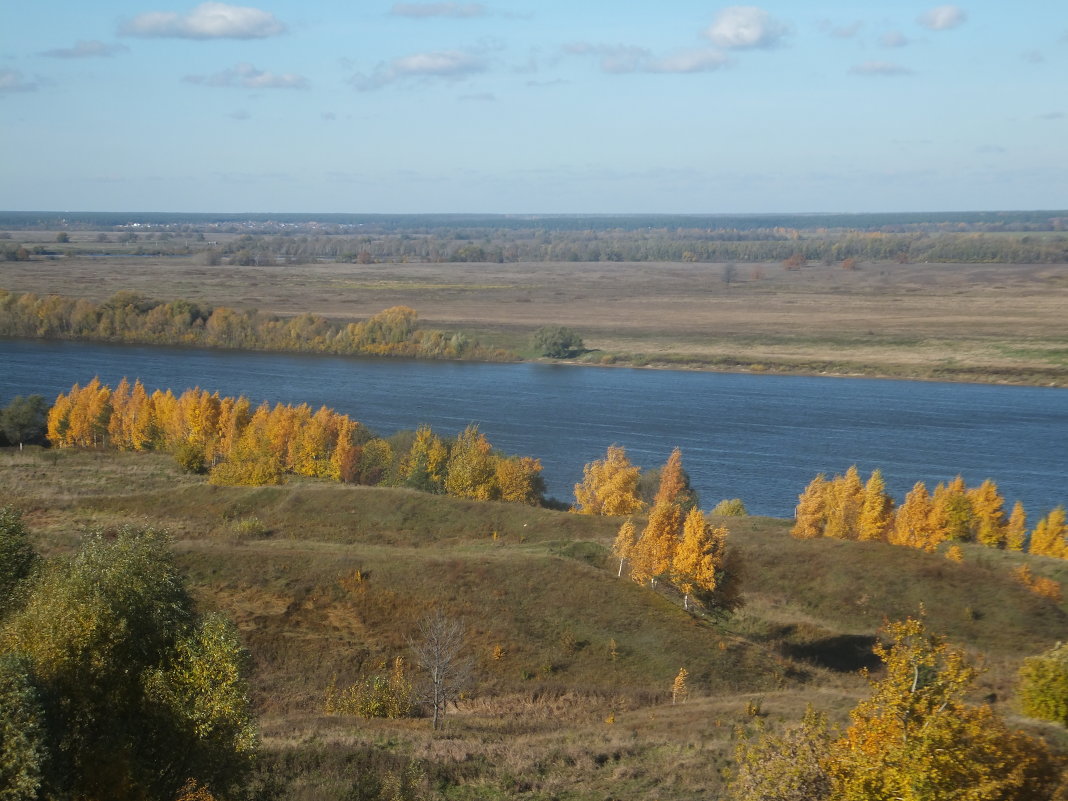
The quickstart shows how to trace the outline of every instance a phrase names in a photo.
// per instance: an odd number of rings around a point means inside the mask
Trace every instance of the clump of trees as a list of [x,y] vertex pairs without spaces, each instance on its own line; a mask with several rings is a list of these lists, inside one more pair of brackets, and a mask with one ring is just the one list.
[[572,329],[559,325],[548,325],[540,328],[534,333],[531,339],[531,346],[539,355],[557,359],[570,357],[580,354],[584,349],[583,339]]
[[889,623],[882,631],[889,643],[878,643],[873,650],[885,666],[879,678],[871,679],[871,694],[851,711],[851,724],[840,734],[831,733],[822,714],[810,711],[800,725],[777,736],[761,730],[756,736],[742,738],[731,792],[735,801],[822,801],[924,801],[935,798],[946,801],[1026,801],[1052,797],[1061,780],[1061,766],[1042,741],[1009,728],[989,705],[970,705],[965,699],[978,674],[963,652],[928,630],[921,618]]
[[582,514],[619,516],[637,513],[643,510],[644,504],[639,495],[640,468],[630,462],[623,446],[613,445],[607,449],[606,458],[585,464],[583,481],[574,487],[576,503],[572,510]]
[[865,541],[876,541],[934,551],[944,542],[974,542],[990,547],[1063,558],[1068,557],[1068,528],[1063,507],[1056,508],[1040,521],[1028,537],[1025,509],[1018,501],[1007,515],[1005,501],[994,482],[988,479],[969,489],[961,476],[937,485],[931,494],[923,482],[917,482],[898,507],[887,493],[881,471],[874,469],[866,483],[862,481],[855,465],[844,474],[829,480],[822,474],[816,476],[799,497],[792,534],[801,539],[824,537]]
[[42,395],[30,395],[28,396],[16,396],[4,407],[0,411],[0,431],[10,444],[19,446],[20,450],[25,443],[44,442],[46,430],[45,423],[48,407]]
[[462,333],[419,328],[417,311],[404,306],[391,307],[364,321],[344,324],[308,312],[288,319],[258,312],[208,306],[181,299],[168,302],[147,298],[133,292],[123,291],[101,303],[55,295],[42,296],[0,290],[0,336],[176,345],[233,349],[444,359],[470,358],[484,360],[505,360],[513,357],[508,352],[484,348]]
[[246,397],[223,397],[195,387],[175,397],[171,390],[148,393],[140,381],[119,383],[113,390],[95,378],[83,387],[75,385],[68,394],[60,394],[47,414],[47,437],[55,447],[91,447],[135,451],[157,450],[173,454],[180,465],[189,472],[206,472],[213,483],[224,485],[262,485],[282,483],[288,474],[370,485],[404,486],[429,492],[479,500],[497,500],[537,505],[543,501],[544,487],[539,459],[507,455],[495,451],[477,426],[471,425],[455,438],[446,441],[424,426],[410,436],[376,437],[358,422],[325,406],[314,412],[308,405],[262,404],[254,410]]
[[167,538],[160,532],[124,530],[111,539],[91,534],[73,556],[42,559],[31,552],[20,517],[10,509],[0,510],[0,750],[0,782],[5,798],[174,798],[190,781],[214,795],[228,795],[239,788],[257,749],[257,734],[249,708],[244,653],[232,623],[218,614],[199,615],[169,551]]
[[690,609],[691,598],[695,598],[708,608],[727,613],[741,605],[739,568],[735,556],[727,545],[728,533],[726,528],[712,526],[696,505],[681,460],[681,451],[676,447],[660,471],[658,489],[643,529],[639,532],[632,518],[628,518],[621,526],[613,546],[613,553],[620,561],[618,574],[622,575],[624,565],[629,562],[631,578],[639,584],[649,584],[654,587],[661,581],[671,583],[682,592],[684,608]]

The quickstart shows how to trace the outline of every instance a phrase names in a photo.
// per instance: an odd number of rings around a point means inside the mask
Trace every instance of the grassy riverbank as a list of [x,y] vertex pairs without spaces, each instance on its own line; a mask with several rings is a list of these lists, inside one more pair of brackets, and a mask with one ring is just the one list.
[[[881,623],[927,609],[930,627],[963,645],[986,665],[976,698],[988,697],[1009,720],[1068,750],[1064,731],[1019,718],[1015,705],[1015,674],[1023,658],[1046,649],[1068,626],[1068,606],[1030,593],[1010,573],[1020,563],[1057,582],[1068,583],[1068,562],[964,545],[964,561],[876,543],[790,539],[788,521],[757,517],[725,520],[744,566],[745,608],[727,621],[690,616],[677,599],[617,578],[608,550],[620,522],[510,504],[480,503],[395,489],[343,486],[304,480],[270,488],[221,488],[179,471],[166,455],[0,449],[0,500],[23,508],[36,545],[47,554],[70,549],[87,530],[112,530],[128,523],[166,528],[201,606],[222,609],[236,620],[252,659],[252,689],[264,751],[254,784],[264,798],[310,799],[374,798],[389,777],[407,777],[423,796],[462,799],[718,798],[733,753],[735,728],[797,720],[809,703],[841,721],[867,689],[858,669],[877,666],[869,650]],[[345,686],[403,654],[419,619],[432,608],[466,620],[476,679],[439,734],[431,733],[427,719],[369,720],[324,714],[324,698],[332,681]],[[672,706],[670,684],[681,666],[690,673],[690,700]]]
[[365,319],[387,307],[404,304],[418,310],[422,326],[462,332],[485,346],[535,358],[528,345],[531,333],[548,322],[566,325],[580,332],[589,351],[580,362],[732,371],[821,374],[1068,386],[1068,332],[1057,323],[1068,314],[1068,264],[906,264],[860,261],[847,270],[839,264],[814,263],[787,270],[782,263],[728,264],[670,262],[406,263],[206,264],[202,251],[166,256],[99,256],[74,248],[69,255],[5,263],[0,286],[11,291],[61,294],[101,301],[124,289],[165,300],[184,298],[206,304],[292,316],[310,311],[341,322]]

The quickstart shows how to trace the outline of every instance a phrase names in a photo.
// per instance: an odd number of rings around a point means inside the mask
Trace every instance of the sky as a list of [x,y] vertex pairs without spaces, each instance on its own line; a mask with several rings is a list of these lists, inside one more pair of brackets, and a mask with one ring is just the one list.
[[534,0],[471,2],[397,2],[370,0],[240,0],[254,5],[176,0],[9,0],[0,5],[0,210],[363,213],[771,213],[1068,209],[1068,3],[1058,0],[975,0],[952,6],[917,2],[766,2],[756,6],[677,1]]

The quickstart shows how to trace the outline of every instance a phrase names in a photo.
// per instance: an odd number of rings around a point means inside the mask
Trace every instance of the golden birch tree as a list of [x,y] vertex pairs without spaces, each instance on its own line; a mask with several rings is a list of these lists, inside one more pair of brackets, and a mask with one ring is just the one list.
[[674,448],[667,461],[661,470],[658,490],[653,502],[653,506],[664,503],[679,503],[681,495],[686,487],[681,458],[681,450],[678,447]]
[[1068,558],[1068,526],[1066,522],[1065,507],[1059,506],[1050,511],[1047,516],[1039,521],[1031,535],[1029,552],[1033,554],[1058,558]]
[[1016,501],[1014,505],[1005,529],[1005,543],[1007,550],[1022,551],[1026,542],[1026,514],[1023,505],[1020,501]]
[[646,578],[655,586],[657,579],[670,572],[682,524],[681,512],[677,504],[658,504],[650,512],[648,521],[634,549],[631,576],[641,584]]
[[494,485],[498,500],[536,506],[541,502],[544,491],[544,482],[541,476],[542,466],[540,460],[530,457],[496,457],[495,462]]
[[940,541],[932,532],[932,513],[933,507],[930,496],[923,482],[917,482],[895,514],[894,521],[890,529],[888,540],[891,544],[922,549],[932,552],[936,549]]
[[823,536],[841,539],[857,539],[857,523],[864,501],[864,486],[860,479],[856,466],[852,465],[843,476],[836,476],[832,482],[827,495],[826,523]]
[[880,469],[874,469],[864,487],[862,504],[857,524],[857,539],[861,541],[885,541],[893,514],[893,501],[886,491],[886,486]]
[[637,491],[641,469],[631,464],[623,447],[614,444],[607,449],[606,459],[588,463],[584,468],[583,482],[575,485],[576,506],[572,509],[582,514],[621,516],[640,513],[644,507]]
[[448,494],[457,497],[479,500],[490,500],[495,498],[497,491],[495,484],[495,460],[490,443],[475,425],[470,425],[457,438],[450,449],[444,488]]
[[728,531],[721,527],[714,528],[707,523],[703,513],[697,508],[690,510],[684,521],[682,536],[674,551],[672,568],[674,584],[684,591],[684,608],[689,609],[689,601],[691,594],[711,596],[717,591],[726,556]]
[[826,480],[824,474],[820,473],[814,478],[799,497],[799,501],[795,511],[795,523],[791,530],[792,536],[799,539],[808,539],[822,537],[826,525],[828,501],[830,486]]
[[427,426],[423,425],[417,429],[415,438],[402,464],[401,469],[405,485],[420,490],[433,493],[443,493],[448,457],[448,450],[444,442]]
[[963,699],[977,675],[961,650],[951,648],[942,637],[930,634],[921,620],[910,619],[885,626],[890,645],[877,644],[874,651],[885,664],[885,675],[872,682],[872,694],[851,712],[852,723],[833,746],[827,763],[833,786],[831,797],[840,801],[1024,801],[1050,797],[1059,779],[1056,763],[1043,743],[1008,728],[989,706],[972,707]]
[[637,542],[637,531],[632,518],[627,518],[620,528],[614,541],[612,551],[613,555],[620,559],[617,577],[621,577],[624,563],[632,554]]
[[997,485],[991,480],[987,478],[978,487],[967,492],[972,504],[976,530],[976,540],[982,544],[992,547],[1004,547],[1006,521],[1004,511],[1004,500],[998,491]]

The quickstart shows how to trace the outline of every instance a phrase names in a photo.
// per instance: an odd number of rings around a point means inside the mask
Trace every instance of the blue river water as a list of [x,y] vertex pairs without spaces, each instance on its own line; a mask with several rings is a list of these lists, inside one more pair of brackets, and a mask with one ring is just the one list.
[[365,359],[75,343],[0,340],[0,404],[17,394],[41,393],[48,399],[96,376],[113,385],[123,377],[140,378],[149,389],[197,387],[261,401],[326,405],[355,418],[381,435],[427,423],[448,436],[475,422],[500,451],[541,458],[550,495],[570,502],[585,463],[603,456],[608,444],[622,444],[634,462],[649,468],[663,463],[674,446],[682,448],[683,462],[706,509],[722,498],[742,497],[752,514],[790,517],[799,494],[816,473],[836,474],[855,463],[864,475],[881,467],[891,492],[900,499],[917,480],[933,485],[961,473],[970,486],[992,477],[1010,503],[1023,501],[1031,522],[1068,499],[1068,390],[1049,388],[520,364],[495,364]]

